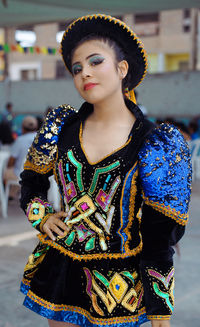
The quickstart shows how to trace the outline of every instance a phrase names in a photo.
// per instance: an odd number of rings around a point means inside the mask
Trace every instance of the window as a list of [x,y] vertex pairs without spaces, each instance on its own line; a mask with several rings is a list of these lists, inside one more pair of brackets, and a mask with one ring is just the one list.
[[29,69],[23,69],[25,70],[21,70],[21,80],[36,80],[37,78],[37,71],[36,69],[32,69],[28,70]]
[[185,20],[186,19],[191,17],[191,10],[189,9],[185,9],[183,13],[184,15]]
[[154,36],[159,34],[159,13],[155,12],[156,13],[148,13],[136,14],[135,17],[135,24],[134,28],[137,35],[141,37],[146,36]]
[[189,62],[187,61],[180,61],[179,64],[179,70],[182,71],[188,71],[189,69]]
[[149,13],[137,14],[135,16],[135,22],[136,24],[141,23],[159,22],[159,13],[157,12],[153,13]]
[[183,10],[183,32],[186,33],[190,32],[191,28],[191,11],[190,9],[187,9]]
[[34,45],[36,41],[36,34],[33,29],[33,26],[27,26],[23,27],[24,26],[20,27],[15,31],[15,38],[16,42],[22,46],[23,47],[29,47],[34,46]]
[[21,62],[17,63],[13,62],[15,63],[10,63],[9,68],[9,76],[11,81],[28,80],[36,80],[41,79],[42,69],[41,71],[41,66],[40,62]]
[[186,33],[190,32],[191,28],[191,26],[189,25],[184,25],[183,27],[183,31]]

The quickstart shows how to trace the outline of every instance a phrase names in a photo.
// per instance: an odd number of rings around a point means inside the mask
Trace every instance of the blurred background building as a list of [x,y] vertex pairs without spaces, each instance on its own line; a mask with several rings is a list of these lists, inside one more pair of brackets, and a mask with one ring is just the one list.
[[[126,15],[119,17],[133,27],[134,31],[140,38],[144,44],[148,54],[149,66],[149,73],[156,73],[200,69],[200,40],[198,23],[199,9],[182,9],[176,10]],[[65,78],[67,74],[61,59],[59,53],[54,56],[49,55],[48,58],[42,54],[26,54],[18,52],[11,52],[7,54],[8,73],[10,80],[31,80],[46,79]],[[63,32],[70,21],[58,23],[43,24],[32,26],[20,26],[16,28],[8,28],[0,30],[0,44],[5,42],[9,44],[19,44],[23,47],[29,47],[33,46],[44,47],[53,47],[58,48]],[[0,70],[0,79],[3,80],[5,76],[5,62],[1,55]]]
[[[200,9],[188,9],[166,10],[162,11],[134,13],[118,17],[130,25],[145,45],[148,55],[149,66],[147,77],[138,89],[138,101],[146,107],[149,117],[154,119],[168,115],[172,117],[189,120],[199,114],[200,93],[198,85],[200,84]],[[83,101],[74,89],[71,76],[66,70],[59,51],[59,43],[66,27],[72,20],[59,22],[0,28],[0,82],[0,86],[1,110],[6,102],[14,102],[14,111],[21,115],[25,112],[43,114],[48,106],[57,106],[63,103],[69,103],[78,108]],[[7,44],[8,48],[3,50],[2,44]]]

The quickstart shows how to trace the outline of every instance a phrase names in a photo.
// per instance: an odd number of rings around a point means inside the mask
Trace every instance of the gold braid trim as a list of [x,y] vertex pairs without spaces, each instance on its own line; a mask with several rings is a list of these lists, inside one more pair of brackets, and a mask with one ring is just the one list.
[[88,261],[86,260],[101,259],[112,259],[125,258],[130,256],[134,256],[141,252],[143,244],[142,243],[142,239],[139,244],[136,248],[135,248],[125,253],[111,253],[91,254],[86,254],[80,255],[72,252],[64,248],[64,247],[50,239],[46,240],[45,237],[48,235],[44,234],[39,234],[38,237],[41,243],[46,244],[56,249],[65,255],[69,256],[70,257],[74,260],[83,261],[81,260]]
[[24,285],[29,286],[30,286],[30,283],[31,281],[23,277],[22,282]]
[[171,317],[171,315],[147,315],[147,318],[150,320],[169,320]]
[[[129,210],[129,217],[127,226],[124,230],[124,231],[128,237],[126,242],[125,243],[125,250],[126,252],[130,251],[129,244],[129,240],[131,240],[131,235],[130,231],[132,224],[133,221],[135,217],[135,199],[137,192],[136,184],[136,180],[138,175],[138,169],[137,169],[134,174],[132,178],[131,185],[130,195]],[[140,231],[139,233],[140,239],[143,246],[142,240],[142,237]],[[135,167],[137,163],[133,166]]]
[[[124,240],[124,238],[122,234],[121,235],[121,230],[123,226],[123,209],[122,204],[124,196],[124,191],[127,180],[132,171],[134,170],[137,164],[137,162],[136,162],[129,172],[125,179],[122,190],[122,195],[120,201],[120,222],[121,220],[120,228],[118,232],[118,233],[121,237],[122,238],[123,246],[127,252],[131,251],[128,246],[128,242],[131,237],[130,232],[129,234],[129,229],[131,225],[134,218],[135,201],[135,197],[134,195],[136,192],[136,186],[134,185],[136,176],[135,175],[135,173],[138,174],[137,170],[132,177],[131,186],[131,190],[129,208],[129,221],[127,226],[124,230],[128,236],[128,240],[127,240],[125,245]],[[142,238],[140,233],[139,231],[140,237],[140,243],[141,251],[143,246]]]
[[28,160],[27,159],[24,165],[24,170],[31,170],[37,173],[44,174],[48,173],[52,168],[53,170],[53,166],[54,162],[53,160],[49,165],[39,165],[39,166],[34,164]]
[[165,204],[163,203],[155,202],[151,200],[149,200],[149,198],[144,196],[144,194],[143,193],[143,197],[145,204],[152,206],[155,210],[156,210],[171,218],[181,225],[185,226],[188,222],[189,216],[188,214],[181,214],[180,211],[175,211],[177,210],[173,209],[169,206],[165,206]]
[[55,304],[45,300],[42,298],[38,296],[31,291],[29,290],[27,297],[28,297],[33,301],[38,304],[42,307],[54,311],[67,311],[76,312],[86,317],[91,323],[95,324],[106,325],[118,323],[134,322],[138,320],[139,316],[140,316],[146,313],[145,308],[139,309],[138,314],[129,316],[119,317],[110,318],[106,319],[93,317],[89,312],[82,308],[63,304]]

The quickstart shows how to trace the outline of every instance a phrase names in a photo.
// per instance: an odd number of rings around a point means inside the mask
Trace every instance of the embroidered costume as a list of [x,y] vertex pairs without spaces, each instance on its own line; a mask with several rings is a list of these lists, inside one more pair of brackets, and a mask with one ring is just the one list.
[[[188,219],[188,207],[190,195],[191,175],[191,168],[188,148],[183,137],[176,128],[164,124],[158,127],[146,120],[138,107],[127,98],[126,105],[136,118],[126,143],[107,156],[92,164],[87,157],[82,142],[82,126],[93,110],[93,105],[85,102],[78,112],[69,105],[60,106],[49,113],[44,124],[38,133],[29,151],[21,178],[22,191],[21,205],[33,226],[39,231],[39,243],[31,255],[25,268],[21,289],[26,296],[23,305],[49,319],[67,322],[89,327],[106,326],[118,327],[127,326],[139,326],[149,319],[169,319],[173,311],[174,299],[173,291],[174,285],[173,251],[171,246],[177,243],[182,236]],[[63,220],[70,229],[61,237],[57,235],[55,241],[51,240],[43,231],[42,227],[54,210],[46,197],[49,184],[48,178],[53,174],[58,185],[61,202],[61,210],[69,213]],[[143,72],[133,84],[136,85],[142,77],[145,69],[143,64]]]

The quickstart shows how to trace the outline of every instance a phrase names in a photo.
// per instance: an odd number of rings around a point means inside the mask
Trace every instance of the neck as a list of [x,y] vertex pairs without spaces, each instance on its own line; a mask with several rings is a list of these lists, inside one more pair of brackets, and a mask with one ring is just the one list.
[[95,104],[94,105],[94,110],[92,114],[92,120],[97,122],[101,122],[105,124],[109,124],[120,120],[120,121],[129,120],[133,120],[134,118],[133,114],[130,111],[127,107],[124,100],[123,96],[120,92],[120,94],[114,96],[103,100],[102,102]]

